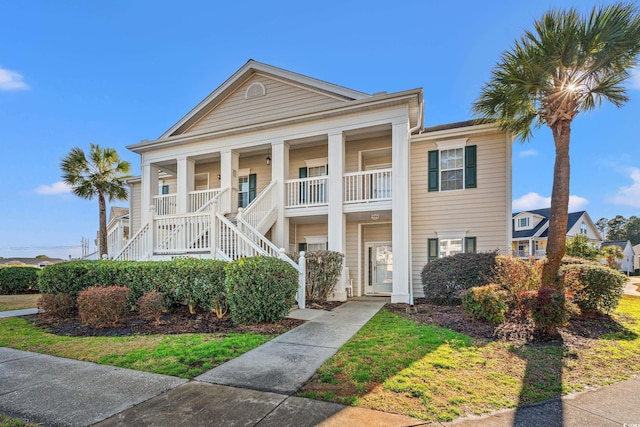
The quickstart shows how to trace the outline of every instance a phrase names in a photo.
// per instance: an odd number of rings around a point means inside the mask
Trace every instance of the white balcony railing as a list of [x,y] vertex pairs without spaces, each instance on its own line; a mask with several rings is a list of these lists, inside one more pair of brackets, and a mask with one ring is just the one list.
[[343,180],[344,198],[344,203],[359,203],[375,201],[392,200],[392,169],[377,169],[379,170],[364,171],[344,174]]
[[[522,258],[527,258],[531,256],[532,256],[529,250],[513,250],[512,252],[512,256]],[[533,256],[536,258],[541,258],[546,256],[546,250],[535,250]]]
[[154,242],[157,242],[153,252],[160,254],[169,254],[195,252],[206,251],[210,250],[209,237],[209,228],[211,220],[211,216],[209,212],[193,213],[154,218]]
[[155,207],[155,211],[158,216],[173,215],[176,213],[177,203],[177,194],[173,193],[175,194],[157,195],[153,197]]
[[199,190],[189,192],[189,212],[196,212],[200,210],[200,208],[204,206],[212,200],[216,196],[220,193],[221,189],[217,189]]
[[323,205],[327,204],[327,176],[315,177],[286,180],[286,207],[301,207]]

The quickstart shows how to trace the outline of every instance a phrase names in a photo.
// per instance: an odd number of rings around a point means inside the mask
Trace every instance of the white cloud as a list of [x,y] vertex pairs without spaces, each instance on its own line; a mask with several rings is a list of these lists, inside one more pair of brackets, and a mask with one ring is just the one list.
[[529,149],[531,150],[525,150],[520,152],[519,155],[520,158],[536,156],[538,155],[538,151],[533,149]]
[[630,85],[632,89],[635,89],[640,90],[640,65],[639,65],[632,69],[631,70]]
[[23,80],[23,76],[17,72],[13,71],[0,67],[0,90],[8,91],[15,90],[25,90],[30,88]]
[[[515,211],[523,211],[537,209],[541,209],[550,207],[551,201],[551,197],[544,197],[534,192],[530,192],[517,199],[513,200],[512,205],[512,209]],[[585,206],[589,203],[588,199],[575,195],[570,195],[569,202],[569,212],[579,211],[584,209]]]
[[62,181],[58,181],[50,185],[42,185],[36,188],[34,191],[36,194],[45,195],[54,195],[67,193],[71,192],[71,187]]
[[627,205],[640,208],[640,168],[628,168],[629,176],[633,183],[629,186],[624,186],[619,188],[616,195],[608,199],[609,202],[621,205]]

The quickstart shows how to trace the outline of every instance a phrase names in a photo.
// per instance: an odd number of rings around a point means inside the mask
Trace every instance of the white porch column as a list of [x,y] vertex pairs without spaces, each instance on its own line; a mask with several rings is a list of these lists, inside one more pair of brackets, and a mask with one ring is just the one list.
[[149,209],[154,203],[153,197],[158,194],[158,183],[159,185],[158,177],[159,169],[157,165],[149,163],[143,163],[142,172],[141,193],[142,191],[141,200],[141,224],[144,225],[149,221]]
[[[343,212],[343,183],[345,148],[343,132],[333,133],[328,135],[328,184],[327,188],[328,214],[328,249],[345,254],[346,228],[346,218]],[[346,301],[347,295],[344,285],[345,280],[344,272],[335,289],[332,300]]]
[[223,190],[228,188],[230,192],[230,206],[225,206],[224,209],[228,209],[232,212],[236,212],[238,203],[237,199],[238,181],[239,157],[239,153],[232,150],[221,151],[221,158],[220,171],[221,178],[220,183],[222,191]]
[[529,239],[529,256],[535,256],[535,252],[533,243],[533,239]]
[[285,182],[289,176],[289,144],[283,141],[272,142],[272,181],[277,182],[274,190],[274,196],[273,200],[277,207],[277,219],[273,229],[272,238],[273,242],[280,248],[285,248],[288,252],[289,248],[289,219],[285,217],[285,207],[286,195]]
[[411,228],[410,201],[410,156],[409,121],[407,119],[392,123],[392,246],[394,263],[393,268],[393,279],[391,303],[409,303],[409,291],[411,284],[411,268],[410,233]]
[[189,192],[193,191],[195,183],[194,181],[195,161],[185,156],[177,157],[177,207],[176,211],[178,214],[183,213],[187,213],[189,210]]

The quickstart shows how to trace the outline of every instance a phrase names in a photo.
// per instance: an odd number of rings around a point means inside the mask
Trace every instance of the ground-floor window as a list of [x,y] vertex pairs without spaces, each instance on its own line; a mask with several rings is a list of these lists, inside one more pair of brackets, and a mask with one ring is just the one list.
[[477,241],[476,237],[456,237],[458,238],[428,239],[428,261],[429,261],[460,253],[475,253],[477,250]]

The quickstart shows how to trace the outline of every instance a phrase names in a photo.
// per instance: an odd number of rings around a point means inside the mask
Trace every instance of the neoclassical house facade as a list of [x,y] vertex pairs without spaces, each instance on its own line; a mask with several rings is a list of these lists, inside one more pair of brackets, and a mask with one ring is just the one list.
[[345,254],[345,272],[333,297],[342,300],[349,295],[388,295],[395,302],[407,302],[423,293],[419,274],[428,261],[458,252],[496,250],[506,253],[510,247],[511,227],[511,137],[492,124],[456,123],[426,128],[423,124],[424,102],[422,88],[390,93],[367,94],[251,60],[157,139],[147,140],[127,147],[141,157],[142,176],[130,179],[129,238],[125,246],[110,253],[114,259],[159,260],[185,256],[228,259],[259,254],[286,257],[284,253],[328,249]]

